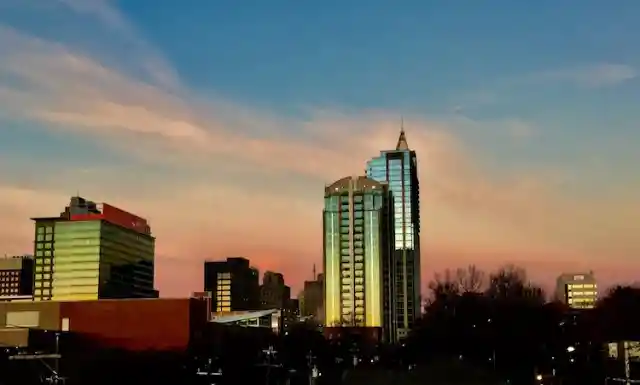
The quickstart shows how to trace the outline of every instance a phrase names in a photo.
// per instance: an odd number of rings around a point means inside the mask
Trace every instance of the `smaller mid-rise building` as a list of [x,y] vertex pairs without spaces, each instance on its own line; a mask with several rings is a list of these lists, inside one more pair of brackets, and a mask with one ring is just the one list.
[[32,256],[13,256],[0,259],[0,301],[4,301],[28,298],[32,298],[33,294],[34,260]]
[[556,298],[570,307],[576,309],[587,309],[595,307],[598,297],[598,290],[595,276],[592,271],[587,273],[565,273],[559,276],[557,280],[556,294]]
[[317,322],[322,323],[324,318],[323,309],[324,296],[323,289],[323,274],[320,274],[312,280],[304,282],[303,291],[300,293],[299,298],[300,315],[303,317],[308,317],[312,318]]
[[206,261],[204,267],[204,291],[211,293],[212,302],[211,306],[213,312],[226,312],[246,310],[258,310],[260,307],[260,294],[259,273],[257,269],[251,266],[248,259],[239,257],[235,257],[220,261]]
[[261,305],[263,309],[284,309],[290,298],[290,287],[285,284],[284,276],[280,273],[268,271],[263,274],[263,282],[260,288]]
[[35,268],[33,298],[37,301],[64,301],[135,298],[158,298],[158,293],[154,288],[155,241],[148,223],[145,219],[106,203],[97,203],[78,196],[70,197],[69,203],[58,216],[32,218],[35,224],[34,251]]

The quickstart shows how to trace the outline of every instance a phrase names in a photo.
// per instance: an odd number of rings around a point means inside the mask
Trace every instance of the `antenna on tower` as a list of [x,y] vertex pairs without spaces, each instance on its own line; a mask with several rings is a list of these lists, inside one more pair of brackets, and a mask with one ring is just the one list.
[[313,267],[313,281],[317,280],[316,279],[316,266],[314,262]]

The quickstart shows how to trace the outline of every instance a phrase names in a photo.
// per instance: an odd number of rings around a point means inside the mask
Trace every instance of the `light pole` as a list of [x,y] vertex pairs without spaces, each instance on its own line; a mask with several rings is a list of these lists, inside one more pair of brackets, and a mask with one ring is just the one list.
[[[10,360],[37,360],[41,362],[43,366],[45,366],[50,373],[48,376],[43,377],[42,381],[51,384],[63,384],[66,382],[66,378],[59,376],[59,360],[61,356],[59,352],[59,342],[60,332],[56,331],[55,334],[55,354],[44,354],[40,353],[30,354],[22,352],[12,355],[7,358]],[[22,326],[9,324],[5,324],[6,327],[30,330],[30,328]],[[54,359],[54,365],[53,369],[45,360],[48,359]],[[48,332],[46,329],[44,332]]]

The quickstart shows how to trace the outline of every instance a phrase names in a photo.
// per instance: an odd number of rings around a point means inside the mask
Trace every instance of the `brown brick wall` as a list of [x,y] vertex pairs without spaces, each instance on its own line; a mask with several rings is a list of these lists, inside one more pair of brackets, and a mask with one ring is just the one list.
[[111,300],[68,302],[61,303],[61,318],[69,318],[69,328],[72,333],[78,333],[105,348],[116,348],[139,351],[148,350],[170,350],[183,351],[187,348],[190,338],[190,299],[144,299],[142,300]]

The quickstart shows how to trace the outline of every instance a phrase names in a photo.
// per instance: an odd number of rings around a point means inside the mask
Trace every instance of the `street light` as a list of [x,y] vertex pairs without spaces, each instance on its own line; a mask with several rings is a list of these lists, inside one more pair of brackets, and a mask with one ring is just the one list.
[[575,351],[575,347],[574,346],[570,346],[568,347],[567,348],[567,352],[571,353]]

